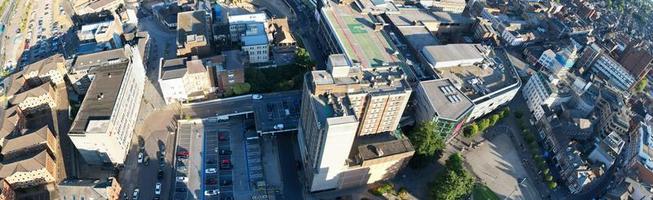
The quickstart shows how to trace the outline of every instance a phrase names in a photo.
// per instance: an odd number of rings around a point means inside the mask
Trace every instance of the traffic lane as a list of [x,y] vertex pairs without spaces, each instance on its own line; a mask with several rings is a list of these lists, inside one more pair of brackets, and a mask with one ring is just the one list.
[[160,149],[161,144],[165,144],[168,140],[167,139],[168,132],[162,131],[157,131],[152,133],[148,138],[144,138],[145,144],[144,157],[146,157],[150,160],[148,165],[141,164],[139,168],[143,169],[139,171],[139,184],[140,188],[141,198],[148,199],[152,199],[156,196],[155,193],[155,184],[160,182],[163,186],[162,180],[158,179],[158,173],[161,168],[160,162],[158,158],[158,153]]
[[280,166],[282,175],[283,189],[283,195],[288,199],[303,199],[302,194],[302,187],[299,181],[299,173],[302,172],[298,170],[296,166],[296,154],[295,149],[293,146],[297,145],[296,140],[296,132],[290,132],[288,133],[278,134],[277,139],[278,150],[279,154]]

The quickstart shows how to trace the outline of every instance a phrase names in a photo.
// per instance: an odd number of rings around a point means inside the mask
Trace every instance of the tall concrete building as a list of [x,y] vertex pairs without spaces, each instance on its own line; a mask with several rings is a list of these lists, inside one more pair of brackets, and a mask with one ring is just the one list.
[[[347,175],[360,176],[360,173],[346,173],[350,166],[359,166],[367,159],[377,159],[380,155],[366,157],[360,155],[359,144],[366,138],[384,138],[380,140],[368,139],[381,144],[377,151],[381,152],[384,144],[390,145],[396,142],[404,147],[404,151],[380,153],[382,157],[397,154],[403,155],[396,159],[390,159],[394,162],[400,161],[404,158],[412,156],[412,146],[403,136],[389,137],[387,133],[395,131],[408,100],[412,91],[406,80],[403,72],[397,67],[381,67],[370,69],[364,69],[351,66],[343,54],[330,55],[327,64],[327,71],[312,71],[306,75],[305,80],[300,127],[299,141],[304,163],[310,170],[306,170],[308,188],[312,192],[350,187],[368,183],[370,178],[374,179],[375,174],[366,177],[364,181],[356,177],[357,183],[351,183],[352,179]],[[364,171],[379,170],[369,166]],[[345,180],[350,180],[348,184],[344,184]]]
[[130,58],[129,62],[118,63],[94,68],[89,74],[93,74],[94,78],[90,85],[68,135],[86,163],[91,165],[112,164],[123,164],[130,146],[143,93],[145,77],[145,71],[141,57],[137,48],[127,45],[125,49]]

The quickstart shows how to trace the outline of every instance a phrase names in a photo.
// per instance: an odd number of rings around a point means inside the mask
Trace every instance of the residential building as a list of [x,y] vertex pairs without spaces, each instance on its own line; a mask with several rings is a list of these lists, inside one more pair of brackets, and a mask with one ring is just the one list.
[[610,133],[614,132],[621,136],[626,136],[630,127],[630,112],[626,105],[625,93],[609,86],[603,86],[599,97],[596,102],[596,113],[598,117],[598,122],[597,131],[599,135],[598,139],[606,138]]
[[[515,69],[511,64],[501,64],[496,61],[502,58],[496,54],[502,53],[485,47],[479,44],[449,44],[447,45],[426,46],[420,52],[420,57],[426,66],[431,66],[426,70],[434,76],[438,78],[447,78],[467,97],[472,100],[475,105],[471,113],[467,118],[466,122],[470,122],[483,116],[493,111],[500,106],[505,104],[512,100],[521,86],[521,82]],[[509,63],[507,60],[501,63]]]
[[204,65],[208,68],[214,70],[217,81],[216,86],[219,91],[230,91],[235,84],[245,83],[244,69],[245,71],[244,63],[242,60],[242,55],[240,51],[236,50],[232,50],[230,51],[224,51],[222,55],[218,56],[214,56],[203,60]]
[[178,12],[177,21],[177,56],[181,57],[194,55],[199,56],[207,56],[212,53],[211,46],[211,22],[210,13],[203,10],[198,10],[194,11]]
[[23,156],[31,152],[40,151],[44,149],[48,150],[54,155],[59,146],[58,140],[48,126],[44,126],[38,129],[22,130],[23,132],[13,134],[3,138],[2,145],[2,149],[1,153],[4,159],[11,159]]
[[56,54],[49,57],[28,65],[24,67],[22,73],[24,78],[32,85],[38,85],[47,82],[51,82],[56,85],[60,86],[64,84],[64,77],[66,73],[65,61],[62,54]]
[[50,83],[46,82],[41,85],[19,93],[14,95],[9,101],[9,105],[16,105],[20,109],[23,114],[29,114],[39,112],[47,109],[51,109],[56,108],[56,94],[54,89]]
[[268,21],[268,25],[266,29],[269,39],[271,35],[272,40],[270,42],[272,54],[272,59],[276,65],[283,65],[290,64],[294,62],[297,49],[296,41],[291,32],[289,26],[287,18],[273,18]]
[[181,7],[177,6],[178,5],[162,4],[157,4],[152,7],[153,12],[155,17],[164,25],[170,30],[177,30],[178,13],[182,12]]
[[604,51],[603,48],[596,43],[592,43],[584,48],[582,52],[576,62],[575,65],[578,70],[581,74],[586,74],[584,73],[589,72],[590,69],[593,64]]
[[628,45],[624,51],[623,56],[620,57],[619,62],[637,81],[641,81],[649,72],[653,66],[653,53],[649,45],[644,42],[640,41],[641,42],[634,42]]
[[638,141],[636,152],[637,150],[637,155],[636,160],[633,164],[633,170],[637,172],[640,179],[644,182],[649,184],[653,184],[653,130],[650,124],[642,124],[638,130],[639,139],[635,141]]
[[16,198],[15,192],[13,187],[9,184],[6,179],[2,179],[1,181],[0,179],[0,200],[15,200]]
[[112,11],[117,9],[121,4],[124,5],[126,1],[122,0],[72,0],[71,3],[76,15],[82,15],[86,14],[99,12],[104,10],[108,10]]
[[255,13],[253,14],[232,15],[228,16],[229,30],[230,39],[233,41],[239,41],[241,38],[241,36],[247,29],[248,24],[264,23],[267,21],[267,17],[265,13]]
[[552,107],[568,101],[572,98],[572,91],[563,83],[558,79],[542,72],[537,72],[532,75],[524,86],[522,94],[526,100],[528,108],[537,122],[544,117],[545,113],[544,107]]
[[[352,66],[347,58],[343,54],[330,55],[327,64],[327,71],[312,71],[306,75],[305,80],[301,114],[299,143],[303,161],[306,167],[307,187],[312,192],[350,187],[392,177],[394,174],[380,178],[379,173],[361,177],[361,170],[368,170],[390,172],[388,167],[395,166],[399,163],[399,168],[414,151],[407,140],[403,136],[384,137],[388,133],[393,133],[396,129],[411,92],[410,88],[401,69],[397,67],[378,67],[366,69]],[[367,138],[377,138],[382,138],[376,142],[364,142],[365,146],[379,142],[379,148],[375,153],[368,155],[359,151],[357,144]],[[403,145],[404,149],[398,152],[394,151],[383,154],[384,144]],[[355,158],[352,164],[347,165],[348,159],[353,153]],[[385,158],[375,161],[378,157],[397,155],[393,158]],[[347,166],[351,167],[351,172]]]
[[513,46],[519,46],[536,39],[536,37],[533,32],[531,32],[527,30],[512,30],[507,28],[502,31],[500,36],[508,45]]
[[418,3],[424,7],[427,8],[431,8],[436,10],[441,11],[456,13],[461,13],[464,11],[467,4],[466,1],[462,0],[419,0]]
[[631,199],[636,200],[653,199],[653,193],[650,189],[652,184],[639,180],[640,177],[627,176],[623,182],[619,183],[614,187],[609,190],[605,195],[604,199],[617,200],[629,200]]
[[595,148],[589,155],[588,159],[594,162],[599,162],[604,164],[606,169],[611,167],[615,161],[617,157],[621,152],[625,144],[625,142],[619,135],[612,131],[608,136],[602,139],[600,143],[596,144]]
[[269,44],[268,37],[265,31],[265,25],[262,23],[253,23],[251,24],[247,24],[247,27],[245,33],[241,35],[242,46],[241,49],[246,55],[247,53],[249,63],[261,63],[269,61]]
[[573,45],[569,48],[564,48],[556,53],[552,49],[548,49],[542,53],[537,62],[541,67],[547,70],[552,74],[557,75],[563,74],[567,72],[574,66],[577,56],[577,50],[576,45]]
[[476,21],[476,22],[473,27],[474,35],[475,39],[480,40],[487,40],[492,39],[497,40],[498,36],[498,35],[497,31],[493,28],[491,23],[489,20],[478,17],[477,16]]
[[474,106],[473,102],[458,89],[454,85],[449,79],[440,79],[436,80],[421,81],[415,91],[415,119],[420,122],[431,121],[435,123],[437,128],[434,132],[448,140],[455,137],[461,129]]
[[115,200],[119,200],[122,189],[116,178],[112,177],[107,178],[109,179],[68,179],[63,181],[57,185],[59,192],[59,199],[100,199]]
[[0,178],[5,180],[14,188],[26,188],[49,183],[55,182],[57,177],[55,158],[48,150],[44,149],[40,151],[23,155],[10,159],[6,159],[2,161],[2,168],[0,168]]
[[133,112],[139,110],[143,94],[145,75],[145,71],[140,53],[137,48],[127,45],[125,49],[130,57],[130,62],[97,67],[89,73],[94,77],[91,83],[68,134],[68,135],[86,163],[93,165],[108,164],[123,164],[131,143],[138,112]]
[[203,65],[202,61],[195,56],[188,58],[178,58],[166,60],[160,59],[160,67],[158,80],[165,102],[169,104],[176,102],[180,102],[201,99],[205,98],[212,90],[211,79],[207,68]]
[[590,69],[591,73],[606,81],[613,86],[621,90],[626,91],[630,89],[634,84],[636,80],[624,67],[612,58],[607,54],[601,53],[596,60],[592,65]]
[[115,17],[111,11],[106,10],[96,13],[90,13],[80,17],[81,21],[80,25],[81,25],[80,29],[76,32],[77,39],[79,40],[79,46],[75,52],[75,54],[85,54],[92,53],[109,49],[122,48],[123,41],[121,37],[123,33],[123,25],[117,17]]

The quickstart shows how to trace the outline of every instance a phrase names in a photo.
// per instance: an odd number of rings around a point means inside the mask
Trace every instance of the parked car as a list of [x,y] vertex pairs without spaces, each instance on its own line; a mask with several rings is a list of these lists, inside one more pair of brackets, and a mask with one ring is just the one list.
[[213,190],[209,190],[205,191],[205,196],[215,196],[219,194],[221,192],[217,189]]
[[231,161],[229,159],[225,159],[221,161],[221,164],[231,164]]
[[164,174],[163,170],[159,170],[157,174],[157,178],[160,180],[163,179]]
[[177,182],[188,182],[188,178],[184,176],[179,176],[176,178]]
[[214,178],[210,178],[205,181],[207,185],[213,185],[217,184],[217,180]]
[[258,100],[262,99],[262,95],[258,94],[253,94],[252,97],[252,99],[257,100]]
[[207,168],[206,170],[205,168],[205,173],[210,174],[212,174],[217,173],[217,169],[215,168]]
[[189,152],[187,151],[180,151],[175,154],[179,157],[187,157],[189,156]]
[[229,170],[233,168],[234,167],[230,164],[221,164],[220,167],[220,169],[225,170]]
[[143,163],[144,159],[144,157],[143,152],[139,152],[138,157],[138,162],[139,164]]
[[155,195],[160,195],[161,193],[161,183],[156,183],[155,188]]
[[137,200],[139,196],[139,191],[141,191],[137,188],[135,189],[134,189],[132,197],[132,199]]
[[216,162],[217,161],[210,159],[212,160],[208,160],[207,163],[208,164],[215,164]]

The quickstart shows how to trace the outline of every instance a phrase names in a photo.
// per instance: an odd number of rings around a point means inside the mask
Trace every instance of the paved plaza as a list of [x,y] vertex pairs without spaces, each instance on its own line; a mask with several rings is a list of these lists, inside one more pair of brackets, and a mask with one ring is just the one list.
[[508,134],[499,134],[494,137],[484,142],[476,149],[472,149],[465,154],[466,161],[471,165],[471,171],[475,174],[491,189],[502,199],[517,199],[532,200],[541,199],[537,192],[532,180],[525,179],[522,184],[518,183],[521,178],[527,177],[527,173],[510,138]]

